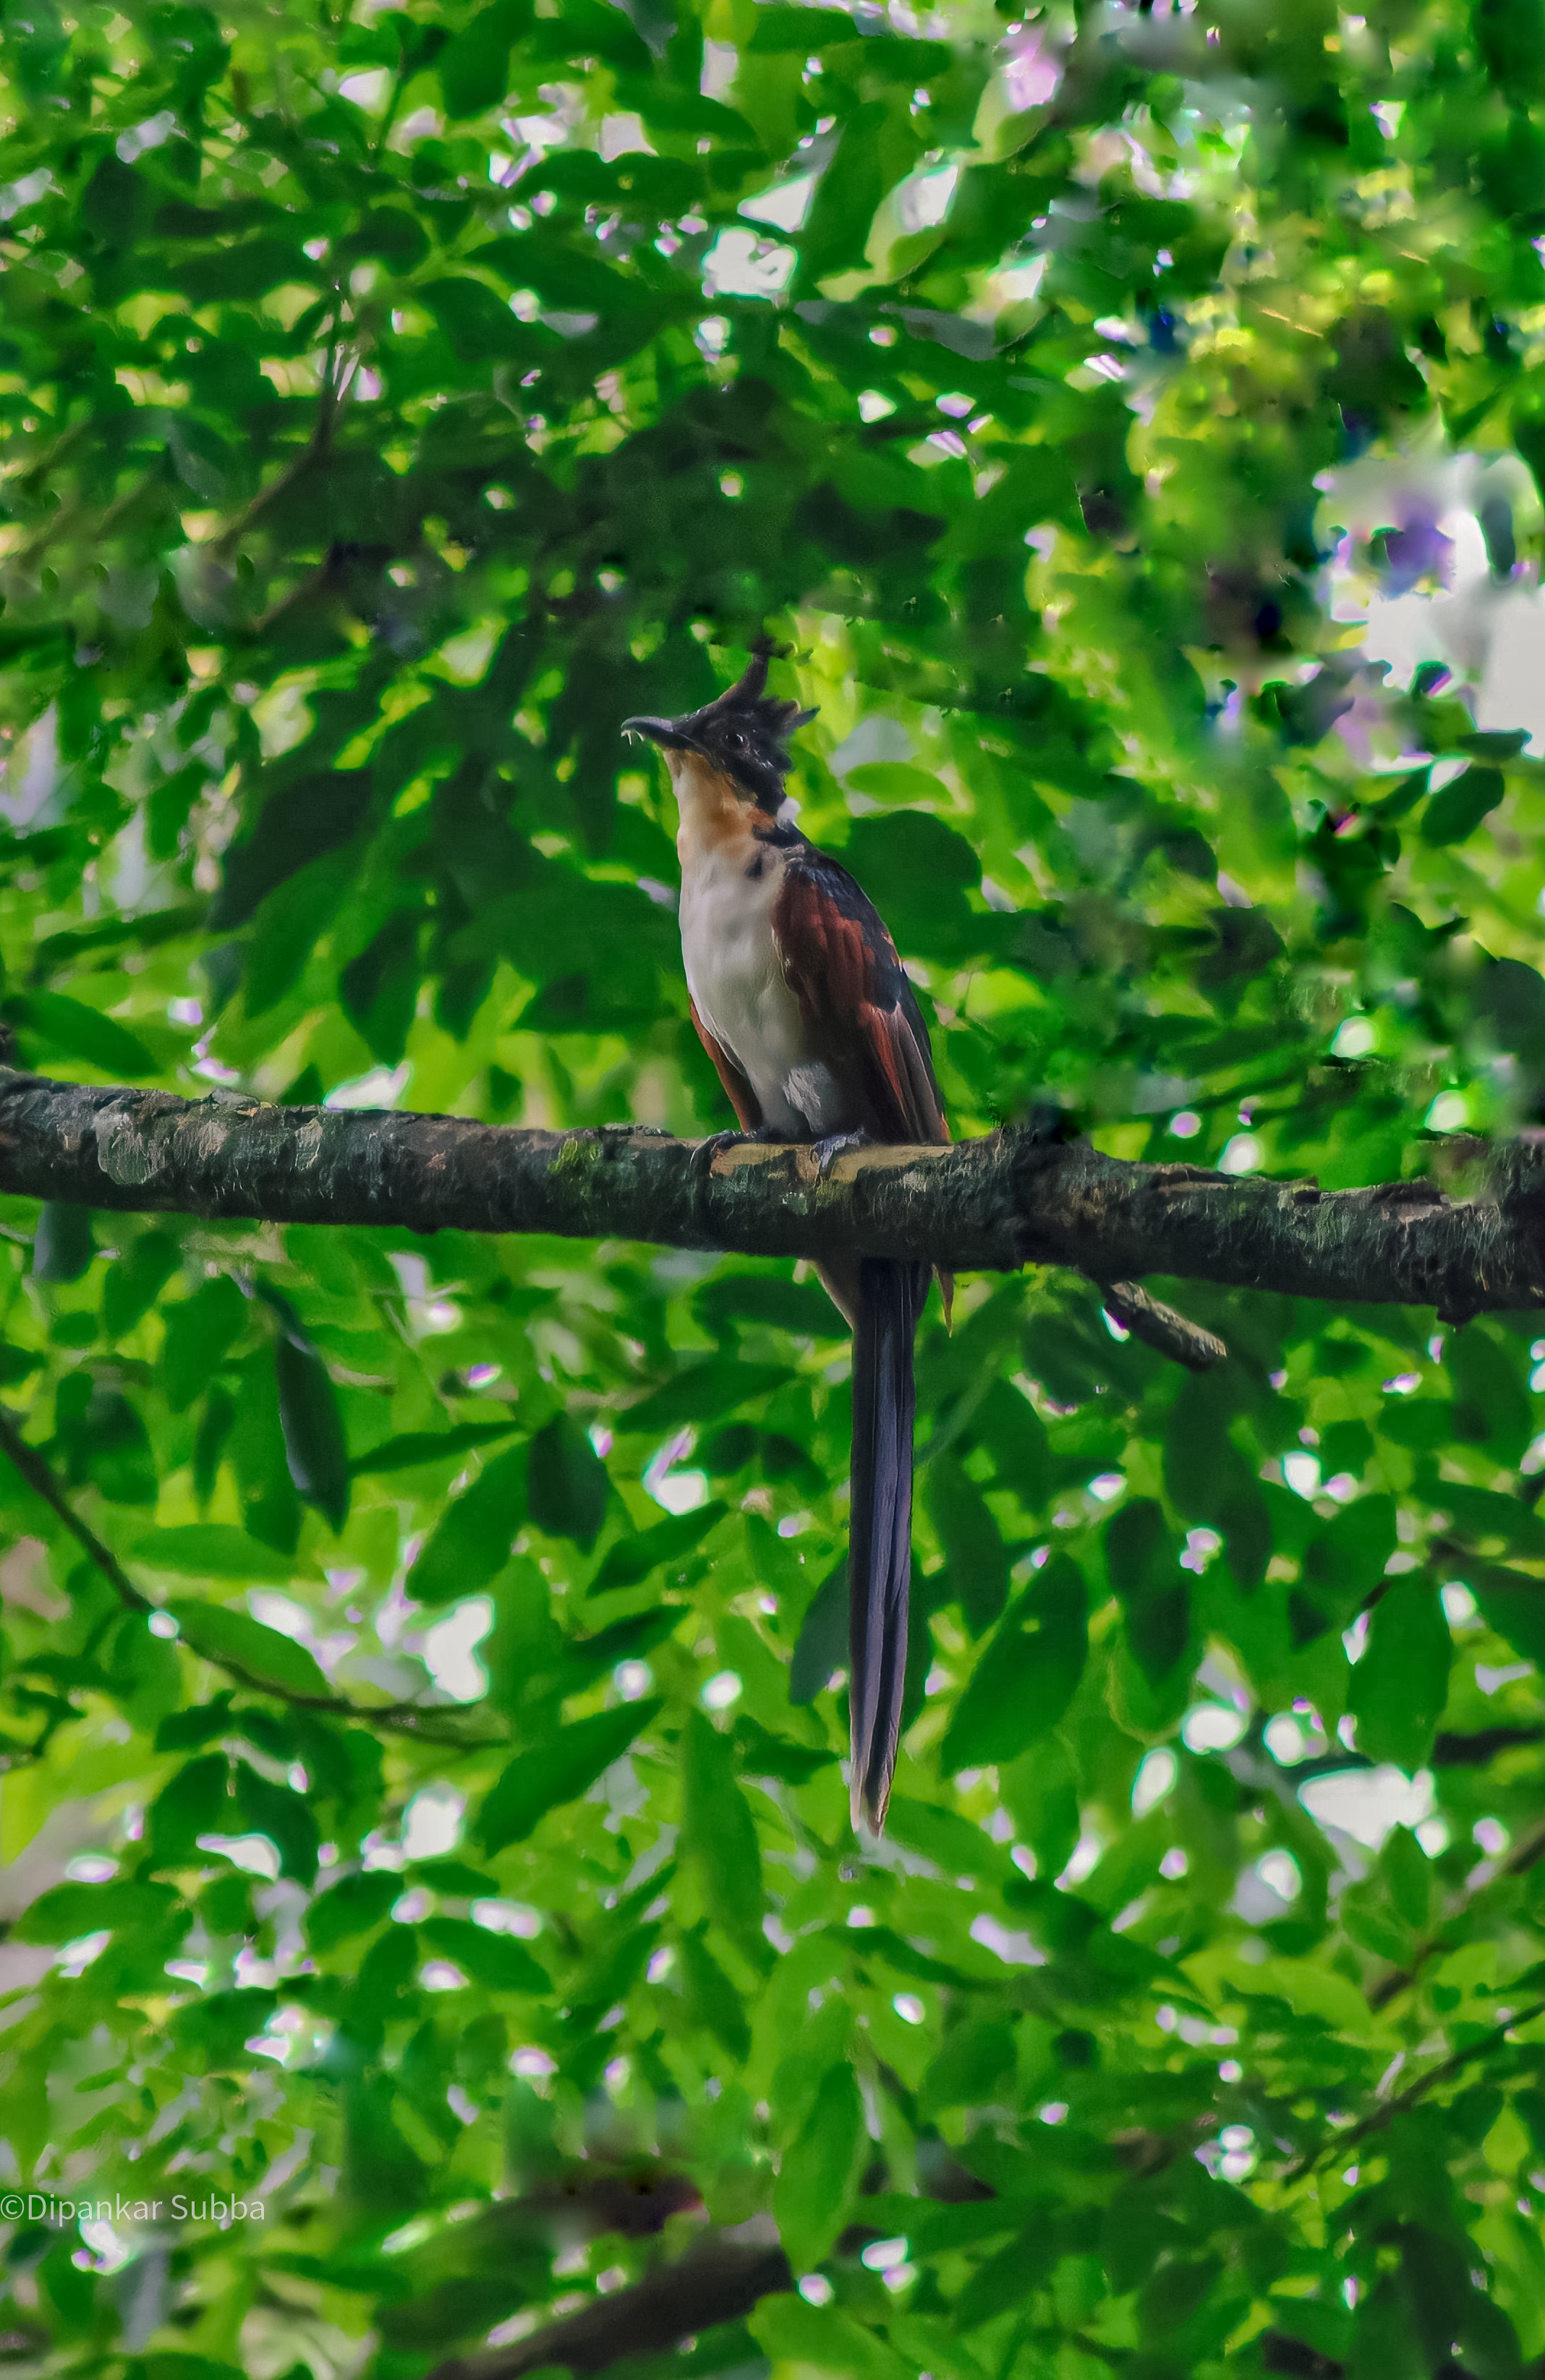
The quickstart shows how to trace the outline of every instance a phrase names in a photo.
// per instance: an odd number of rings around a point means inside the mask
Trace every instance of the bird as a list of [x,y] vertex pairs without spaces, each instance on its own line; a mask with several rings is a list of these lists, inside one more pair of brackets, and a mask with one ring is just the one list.
[[[663,755],[678,805],[679,923],[692,1022],[741,1126],[702,1144],[706,1153],[739,1139],[812,1144],[824,1171],[843,1149],[865,1144],[940,1144],[950,1138],[926,1026],[889,929],[853,876],[803,835],[785,791],[791,735],[818,714],[766,693],[769,663],[782,650],[762,637],[740,679],[700,710],[675,717],[631,716],[623,733],[652,742]],[[823,1263],[820,1278],[854,1332],[849,1578],[852,1824],[882,1832],[895,1766],[906,1679],[911,1549],[915,1339],[932,1269],[922,1262],[853,1257]],[[954,1282],[939,1271],[947,1320]]]

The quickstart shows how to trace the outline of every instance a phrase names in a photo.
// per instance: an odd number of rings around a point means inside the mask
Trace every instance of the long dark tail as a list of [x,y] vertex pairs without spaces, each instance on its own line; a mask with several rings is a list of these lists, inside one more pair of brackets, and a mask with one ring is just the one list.
[[914,1418],[913,1343],[930,1278],[925,1266],[867,1258],[859,1264],[854,1346],[850,1540],[850,1615],[851,1807],[855,1829],[863,1816],[877,1833],[883,1826],[896,1757],[906,1664]]

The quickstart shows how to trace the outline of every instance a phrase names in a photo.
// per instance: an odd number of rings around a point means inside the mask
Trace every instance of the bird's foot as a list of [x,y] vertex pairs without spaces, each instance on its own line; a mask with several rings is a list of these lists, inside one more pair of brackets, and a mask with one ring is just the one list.
[[725,1130],[711,1135],[697,1144],[689,1160],[689,1171],[693,1176],[706,1178],[712,1171],[714,1160],[722,1150],[747,1145],[763,1145],[775,1141],[779,1136],[762,1128],[756,1131]]
[[870,1135],[862,1130],[829,1135],[811,1144],[812,1151],[817,1160],[818,1178],[823,1181],[829,1178],[833,1168],[839,1158],[849,1151],[870,1145]]

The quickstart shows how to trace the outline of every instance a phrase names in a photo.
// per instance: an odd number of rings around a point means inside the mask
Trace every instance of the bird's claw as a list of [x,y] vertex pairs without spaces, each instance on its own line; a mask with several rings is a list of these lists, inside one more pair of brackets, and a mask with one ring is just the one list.
[[736,1147],[756,1144],[768,1139],[767,1134],[740,1130],[724,1130],[709,1135],[696,1145],[689,1160],[689,1172],[695,1177],[705,1178],[710,1174],[715,1159],[724,1150]]
[[842,1155],[869,1144],[870,1135],[862,1130],[829,1135],[813,1143],[812,1151],[817,1160],[818,1178],[822,1181],[829,1179],[833,1167]]
[[[763,1127],[755,1131],[725,1130],[708,1135],[695,1146],[688,1164],[693,1176],[707,1177],[719,1152],[736,1147],[777,1145],[783,1136]],[[869,1145],[870,1135],[858,1131],[829,1135],[808,1145],[817,1162],[819,1178],[825,1181],[837,1160],[847,1151]]]

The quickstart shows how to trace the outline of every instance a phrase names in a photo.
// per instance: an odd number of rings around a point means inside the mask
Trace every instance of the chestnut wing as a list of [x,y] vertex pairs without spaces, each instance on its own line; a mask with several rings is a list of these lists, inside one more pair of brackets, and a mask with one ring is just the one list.
[[762,1111],[748,1079],[704,1025],[694,1002],[689,1001],[691,1020],[705,1050],[713,1064],[739,1123],[746,1132],[756,1132],[763,1123]]
[[889,931],[873,905],[850,874],[807,844],[789,858],[772,917],[772,930],[786,978],[797,1000],[815,1051],[854,1095],[866,1114],[866,1128],[882,1143],[938,1143],[949,1138],[926,1026]]

